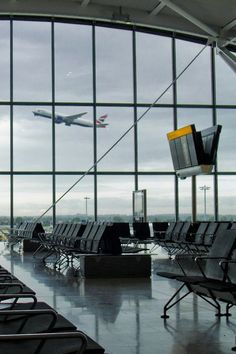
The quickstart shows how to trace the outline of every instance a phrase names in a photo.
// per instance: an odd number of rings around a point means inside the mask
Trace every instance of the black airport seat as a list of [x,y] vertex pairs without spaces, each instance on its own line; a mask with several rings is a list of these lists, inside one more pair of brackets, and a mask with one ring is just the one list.
[[99,228],[100,228],[101,224],[97,223],[93,223],[89,233],[88,233],[85,238],[83,234],[80,241],[80,252],[85,253],[91,253],[92,248],[92,244],[97,232],[98,232]]
[[32,354],[36,353],[45,354],[63,354],[72,353],[81,354],[86,353],[86,349],[87,341],[86,336],[82,333],[78,331],[73,331],[71,332],[61,332],[57,333],[53,332],[45,333],[23,334],[8,334],[6,335],[0,334],[0,340],[1,354]]
[[153,229],[153,236],[155,240],[162,240],[165,236],[165,234],[167,230],[169,224],[167,223],[169,222],[154,222],[152,223]]
[[204,235],[203,244],[204,250],[208,251],[209,247],[211,247],[213,243],[213,241],[215,237],[217,230],[219,226],[219,223],[217,222],[209,222],[209,224]]
[[120,255],[122,252],[121,242],[119,237],[116,232],[113,223],[105,223],[100,226],[100,227],[93,240],[91,249],[91,253],[105,254],[112,255]]
[[185,223],[180,221],[176,222],[171,222],[166,232],[165,237],[165,238],[156,242],[161,246],[168,252],[169,256],[171,256],[175,253],[176,243],[180,235],[182,229]]
[[[178,303],[184,298],[188,295],[193,292],[199,295],[203,298],[208,295],[207,293],[201,285],[201,283],[211,280],[223,281],[225,276],[223,271],[218,265],[220,261],[230,259],[232,255],[236,248],[236,230],[226,230],[219,235],[215,239],[213,244],[208,255],[196,257],[196,263],[198,267],[198,274],[194,275],[184,275],[180,277],[178,273],[174,278],[182,283],[182,284],[167,303],[164,307],[163,317],[167,319],[167,311]],[[184,287],[186,287],[186,293],[183,294],[181,293]]]
[[150,239],[150,230],[149,223],[147,222],[133,222],[133,234],[134,238],[139,239],[137,240],[144,241]]
[[[193,252],[199,252],[203,250],[204,243],[204,239],[206,231],[209,225],[209,222],[200,222],[196,231],[196,233],[192,233],[190,242],[188,244],[188,248]],[[205,252],[205,247],[204,250]]]
[[131,233],[130,226],[131,225],[127,222],[114,222],[113,225],[113,233],[118,237],[119,237],[122,247],[122,253],[129,253],[140,252],[141,250],[138,244],[139,240],[135,238],[135,235]]
[[194,223],[186,221],[181,231],[177,240],[175,240],[176,246],[183,250],[183,253],[188,253],[188,245],[192,240],[192,235],[195,235],[197,228],[198,230],[199,222],[194,222]]
[[172,235],[176,226],[177,226],[178,222],[170,222],[170,223],[164,235],[165,236],[160,239],[155,239],[156,243],[161,246],[165,246],[170,240],[171,242]]
[[114,222],[113,225],[113,229],[114,231],[121,240],[124,239],[129,239],[133,236],[131,236],[130,227],[128,222]]
[[64,247],[69,247],[74,246],[75,241],[79,239],[82,235],[85,229],[86,225],[85,223],[76,223],[71,227],[69,235],[66,237],[65,237],[64,241],[61,246]]
[[180,246],[180,242],[181,242],[187,238],[187,235],[189,235],[191,231],[192,226],[191,222],[186,221],[184,222],[178,222],[174,230],[173,231],[171,239],[171,243],[167,246],[171,247],[176,248],[178,249]]
[[[0,352],[6,354],[6,353],[15,354],[38,354],[42,353],[46,354],[51,353],[57,354],[59,353],[64,354],[73,353],[80,354],[84,353],[91,354],[103,354],[105,349],[88,336],[82,332],[78,330],[74,324],[61,315],[50,306],[43,302],[38,302],[35,294],[25,293],[1,293],[4,284],[1,284],[0,289]],[[8,272],[0,267],[6,273]]]

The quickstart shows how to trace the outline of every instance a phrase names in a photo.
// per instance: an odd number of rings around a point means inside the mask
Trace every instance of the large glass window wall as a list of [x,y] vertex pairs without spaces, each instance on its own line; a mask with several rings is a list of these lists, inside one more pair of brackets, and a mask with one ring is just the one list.
[[[189,124],[195,124],[198,131],[218,123],[223,126],[219,145],[217,166],[210,176],[197,177],[197,219],[235,219],[235,212],[230,206],[236,195],[233,182],[236,177],[235,160],[234,118],[236,114],[234,74],[211,47],[207,47],[175,83],[175,78],[206,45],[199,40],[192,42],[166,32],[148,31],[113,25],[107,26],[87,22],[29,19],[12,18],[0,20],[0,46],[2,54],[0,60],[0,134],[1,224],[13,224],[25,218],[31,219],[39,217],[53,204],[43,220],[49,224],[63,220],[74,221],[87,219],[132,220],[132,190],[147,189],[148,220],[185,220],[191,218],[191,179],[177,180],[174,173],[166,134],[176,128]],[[59,202],[55,203],[85,173],[85,177],[67,194]],[[203,186],[208,187],[205,194]]]

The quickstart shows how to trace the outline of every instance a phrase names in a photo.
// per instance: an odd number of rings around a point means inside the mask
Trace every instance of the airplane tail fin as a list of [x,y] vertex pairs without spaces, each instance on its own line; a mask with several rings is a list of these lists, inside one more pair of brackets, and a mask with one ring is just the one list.
[[109,124],[108,123],[104,123],[105,119],[109,118],[108,117],[108,115],[107,114],[100,116],[97,120],[97,126],[100,127],[105,127]]
[[98,120],[102,122],[104,122],[105,119],[109,117],[108,116],[106,113],[106,115],[100,116]]

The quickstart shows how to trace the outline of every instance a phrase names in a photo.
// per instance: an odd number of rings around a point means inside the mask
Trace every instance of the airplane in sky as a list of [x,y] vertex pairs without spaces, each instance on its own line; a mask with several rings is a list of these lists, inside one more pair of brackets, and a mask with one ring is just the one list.
[[[64,123],[67,126],[76,125],[86,127],[93,127],[93,120],[87,120],[89,119],[80,118],[84,115],[88,113],[86,112],[76,114],[72,115],[67,115],[55,113],[55,122],[56,124],[60,124]],[[52,119],[52,113],[49,111],[41,109],[37,109],[33,111],[34,116],[37,117],[41,117],[45,118]],[[109,116],[106,115],[108,114],[101,116],[96,120],[96,127],[99,128],[105,128],[108,124],[109,123],[105,123],[105,119]]]

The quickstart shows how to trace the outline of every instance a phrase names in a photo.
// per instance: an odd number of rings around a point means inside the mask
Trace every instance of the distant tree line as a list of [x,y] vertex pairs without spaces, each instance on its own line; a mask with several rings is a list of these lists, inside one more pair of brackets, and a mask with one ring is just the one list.
[[[106,214],[98,216],[98,221],[124,222],[132,222],[133,220],[132,215],[114,214]],[[93,218],[90,216],[86,217],[86,215],[80,214],[74,215],[58,215],[56,220],[59,222],[68,222],[72,223],[90,220],[93,221]],[[148,216],[148,221],[151,222],[159,221],[160,222],[168,222],[175,221],[175,218],[173,214],[160,214],[158,215],[152,215]],[[14,225],[18,225],[25,221],[35,221],[36,217],[32,216],[18,216],[14,218]],[[52,226],[52,216],[44,216],[40,221],[44,226],[48,227]],[[236,215],[220,215],[219,219],[222,221],[232,221],[236,220]],[[6,216],[0,216],[0,225],[4,226],[5,224],[6,226],[10,225],[10,218]],[[191,214],[181,214],[178,220],[187,221],[191,221]],[[198,221],[205,221],[205,215],[198,215]],[[214,221],[213,215],[208,215],[207,218],[208,221]]]

